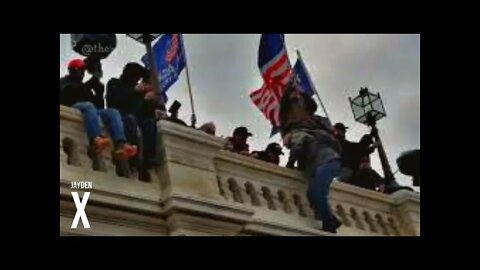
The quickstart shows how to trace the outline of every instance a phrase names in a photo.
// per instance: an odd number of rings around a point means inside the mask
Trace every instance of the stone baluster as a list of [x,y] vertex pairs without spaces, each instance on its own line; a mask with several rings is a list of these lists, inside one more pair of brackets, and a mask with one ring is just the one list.
[[228,200],[228,198],[227,194],[225,190],[226,189],[220,176],[217,175],[217,183],[219,188],[220,194],[220,195],[227,200]]
[[66,153],[67,157],[66,163],[69,165],[76,166],[81,166],[81,162],[79,150],[78,145],[76,141],[69,137],[67,137],[63,139],[63,144],[62,142],[64,152]]
[[391,230],[393,234],[393,235],[397,236],[401,235],[398,228],[397,223],[393,218],[388,218],[388,225],[390,226],[388,226]]
[[365,230],[365,227],[355,208],[351,207],[353,208],[350,208],[350,214],[354,222],[356,228],[360,229],[361,230]]
[[369,212],[365,211],[361,214],[363,214],[364,219],[368,226],[370,231],[374,233],[378,233],[378,231],[375,225],[375,221],[372,218]]
[[63,165],[67,165],[68,163],[67,164],[68,157],[64,149],[63,139],[61,139],[60,142],[60,162],[61,166]]
[[384,220],[380,214],[376,214],[375,217],[376,220],[379,225],[380,228],[382,233],[383,234],[388,236],[391,235],[391,234],[388,229],[387,225]]
[[243,205],[244,201],[245,200],[243,200],[239,185],[238,184],[235,179],[231,178],[228,179],[229,189],[232,194],[233,199],[235,202],[242,203]]
[[261,206],[261,205],[258,193],[253,185],[249,182],[248,181],[245,185],[245,189],[247,194],[249,195],[250,201],[252,206]]
[[278,197],[283,209],[286,213],[291,213],[293,212],[293,208],[292,207],[290,198],[288,198],[284,191],[280,190],[278,192]]
[[262,187],[262,191],[264,199],[268,202],[267,203],[268,209],[273,210],[277,210],[272,194],[269,188],[267,187]]
[[337,204],[336,207],[337,213],[339,217],[340,217],[342,222],[345,226],[350,227],[352,226],[352,223],[348,215],[345,211],[344,207],[340,204]]
[[306,209],[305,208],[301,198],[298,194],[294,194],[293,199],[294,197],[294,203],[298,210],[299,215],[303,217],[307,217]]

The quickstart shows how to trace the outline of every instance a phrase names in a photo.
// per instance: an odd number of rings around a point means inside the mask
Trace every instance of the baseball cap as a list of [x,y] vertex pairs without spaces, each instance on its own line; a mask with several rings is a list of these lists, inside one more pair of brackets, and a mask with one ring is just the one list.
[[284,155],[283,150],[282,152],[282,147],[277,143],[270,143],[267,147],[266,151],[273,151],[271,152],[276,153],[280,155]]
[[350,128],[346,126],[342,123],[336,123],[334,126],[335,128],[344,132],[346,132],[347,128],[348,129]]
[[247,137],[253,136],[253,134],[249,132],[247,128],[245,127],[237,127],[234,131],[233,136],[238,135],[242,136]]
[[86,65],[84,61],[81,59],[73,59],[75,60],[71,60],[68,64],[68,69],[77,69],[84,70],[86,69]]

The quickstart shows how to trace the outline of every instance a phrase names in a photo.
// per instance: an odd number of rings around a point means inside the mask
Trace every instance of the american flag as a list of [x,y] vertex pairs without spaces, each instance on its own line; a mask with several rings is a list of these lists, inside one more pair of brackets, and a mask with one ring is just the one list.
[[263,86],[259,89],[252,92],[250,96],[253,102],[262,112],[267,119],[271,122],[274,129],[280,128],[279,112],[280,110],[280,102],[286,85],[290,79],[292,74],[292,68],[290,63],[285,45],[283,34],[262,34],[259,51],[258,59],[258,63],[264,82]]

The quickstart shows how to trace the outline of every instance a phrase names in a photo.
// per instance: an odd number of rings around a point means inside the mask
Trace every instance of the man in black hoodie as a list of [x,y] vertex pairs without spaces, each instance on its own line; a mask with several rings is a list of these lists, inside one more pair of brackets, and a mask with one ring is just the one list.
[[[156,121],[165,116],[165,109],[159,101],[159,97],[154,91],[149,81],[150,71],[137,63],[128,63],[124,68],[120,78],[112,78],[107,84],[107,93],[106,98],[108,107],[117,109],[121,114],[125,125],[127,138],[132,143],[138,145],[143,144],[142,150],[142,154],[131,160],[131,167],[137,169],[139,173],[139,179],[143,181],[150,181],[150,175],[148,171],[155,164],[156,152],[156,136],[157,132]],[[137,131],[139,127],[141,131],[141,139]],[[143,82],[139,82],[143,77]]]
[[69,74],[60,79],[60,104],[78,109],[82,113],[84,120],[87,133],[92,147],[95,152],[100,153],[110,145],[110,140],[103,135],[99,120],[101,119],[108,127],[115,145],[114,157],[120,159],[127,159],[136,154],[137,148],[127,143],[124,131],[124,127],[120,115],[118,111],[113,109],[104,109],[103,93],[104,87],[97,77],[93,76],[89,81],[83,83],[86,67],[84,61],[80,59],[76,59],[69,62],[68,67]]
[[339,141],[341,145],[342,149],[342,170],[338,180],[342,182],[349,182],[355,171],[359,168],[361,161],[362,157],[368,157],[372,153],[373,153],[378,144],[373,142],[374,132],[377,130],[372,130],[371,134],[364,135],[358,143],[349,141],[346,138],[346,133],[348,128],[342,123],[336,123],[334,126],[334,132],[335,136]]

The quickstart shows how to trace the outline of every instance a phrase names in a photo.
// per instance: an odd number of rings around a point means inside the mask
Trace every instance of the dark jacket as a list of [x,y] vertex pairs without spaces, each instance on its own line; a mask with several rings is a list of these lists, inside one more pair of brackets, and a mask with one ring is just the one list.
[[385,183],[385,181],[375,170],[371,169],[360,169],[355,171],[351,178],[346,183],[367,189],[374,190],[380,185]]
[[69,75],[66,76],[60,79],[60,104],[67,106],[72,106],[78,102],[90,102],[94,104],[98,109],[104,109],[105,104],[104,103],[103,92],[104,94],[104,86],[97,78],[93,77],[85,83],[81,83],[73,81]]
[[234,141],[233,137],[228,137],[226,143],[227,144],[223,147],[227,150],[233,152],[238,153],[238,154],[244,151],[250,152],[249,151],[249,145],[247,144],[239,144]]
[[112,78],[107,84],[107,91],[106,98],[108,107],[117,109],[122,115],[126,115],[131,114],[137,117],[142,116],[142,108],[144,101],[144,94],[136,91],[134,89],[137,84],[131,84],[124,82],[124,80],[116,78]]
[[272,163],[278,165],[279,165],[279,158],[275,159],[272,159],[267,151],[254,151],[253,153],[252,151],[252,156],[256,158],[257,159],[267,162]]
[[362,157],[370,155],[375,149],[370,147],[373,141],[370,135],[366,135],[357,143],[351,142],[344,139],[340,139],[339,141],[341,145],[342,151],[342,167],[346,167],[356,171],[360,165],[360,161]]

